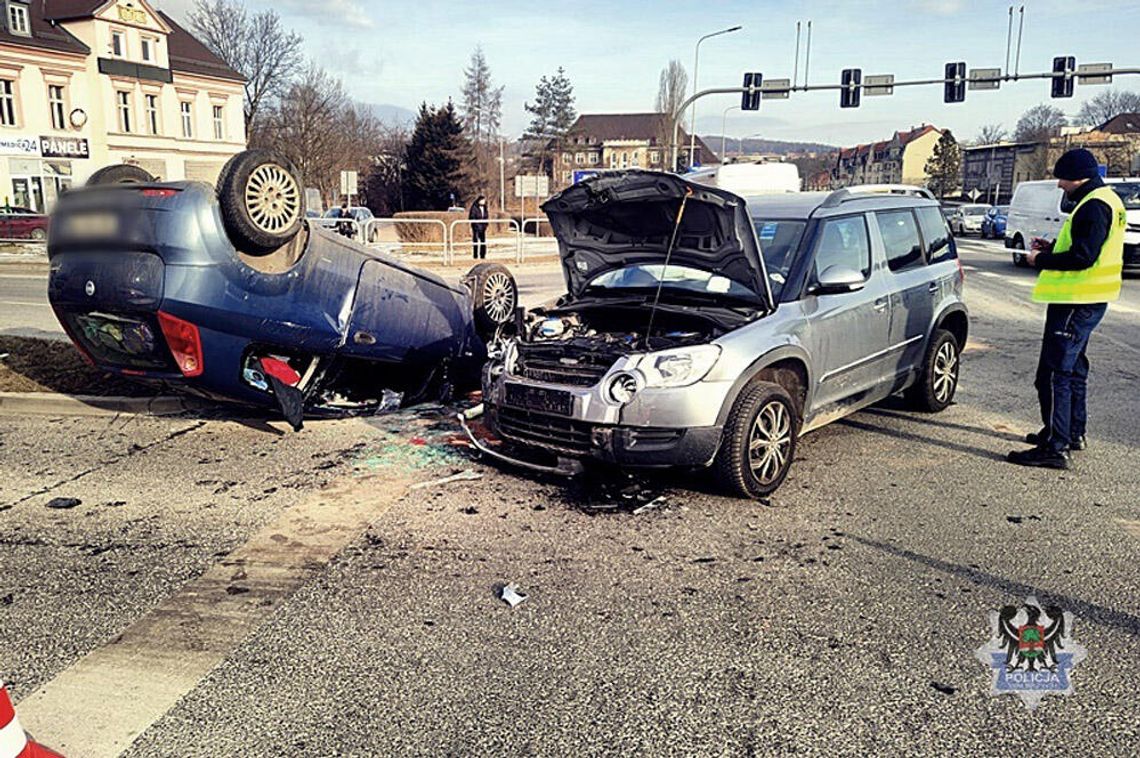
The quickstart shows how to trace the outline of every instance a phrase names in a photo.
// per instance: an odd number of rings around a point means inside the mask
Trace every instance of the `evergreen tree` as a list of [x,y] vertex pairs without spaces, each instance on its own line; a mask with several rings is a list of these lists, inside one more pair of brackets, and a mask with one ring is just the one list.
[[501,111],[503,86],[492,87],[491,72],[481,47],[477,47],[472,54],[469,66],[464,70],[463,101],[462,109],[464,125],[471,140],[477,145],[481,145],[491,140],[497,135],[501,122]]
[[542,76],[536,87],[535,100],[524,104],[524,109],[533,116],[523,136],[523,140],[530,140],[535,143],[525,151],[527,156],[536,162],[539,170],[549,175],[553,169],[552,160],[548,154],[548,146],[553,142],[556,148],[560,145],[561,139],[573,125],[577,117],[574,102],[573,88],[563,68],[559,67],[554,77]]
[[406,167],[403,174],[403,195],[406,208],[420,210],[441,210],[449,207],[453,195],[456,202],[464,202],[469,192],[470,179],[466,169],[471,164],[471,147],[463,133],[463,127],[451,101],[439,108],[432,108],[422,103],[406,152]]
[[554,133],[560,136],[564,135],[573,125],[577,117],[577,113],[574,107],[574,100],[573,87],[564,70],[560,65],[556,74],[550,81],[550,87],[553,107],[551,115],[550,124]]
[[533,103],[529,102],[524,103],[524,110],[533,116],[524,134],[524,139],[545,140],[550,138],[553,112],[553,99],[550,80],[544,74],[536,86],[535,99]]
[[961,153],[959,145],[949,130],[945,130],[934,147],[932,154],[926,163],[924,169],[928,177],[928,186],[939,198],[943,198],[948,194],[952,194],[960,187],[961,167]]

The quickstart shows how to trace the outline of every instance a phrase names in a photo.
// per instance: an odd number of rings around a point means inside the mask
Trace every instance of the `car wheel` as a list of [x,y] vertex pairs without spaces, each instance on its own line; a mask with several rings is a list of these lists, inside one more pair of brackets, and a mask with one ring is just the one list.
[[148,183],[156,181],[155,177],[145,170],[137,166],[129,164],[117,164],[102,168],[92,173],[86,182],[86,186],[95,186],[117,184]]
[[799,422],[795,404],[789,393],[780,385],[768,382],[757,382],[745,388],[734,404],[727,421],[722,442],[714,463],[715,472],[720,483],[734,495],[745,498],[763,498],[774,492],[784,480],[794,459]]
[[231,240],[240,251],[252,255],[265,255],[289,242],[302,227],[303,209],[301,186],[295,170],[285,158],[269,150],[255,149],[237,154],[228,161],[218,178],[217,193],[226,230]]
[[31,231],[30,236],[31,239],[37,241],[42,241],[46,239],[46,230],[40,228],[36,228]]
[[960,347],[952,333],[944,329],[936,329],[933,334],[922,364],[920,375],[916,381],[907,391],[906,395],[911,404],[917,409],[929,412],[940,412],[950,405],[953,400],[958,383],[960,364]]
[[1015,266],[1022,267],[1028,265],[1024,253],[1019,251],[1024,251],[1024,241],[1019,235],[1013,239],[1012,247],[1014,251],[1012,254],[1012,259]]
[[464,278],[464,282],[472,296],[474,316],[477,328],[484,335],[492,334],[500,326],[510,321],[518,304],[518,286],[509,269],[499,263],[480,263],[472,268]]

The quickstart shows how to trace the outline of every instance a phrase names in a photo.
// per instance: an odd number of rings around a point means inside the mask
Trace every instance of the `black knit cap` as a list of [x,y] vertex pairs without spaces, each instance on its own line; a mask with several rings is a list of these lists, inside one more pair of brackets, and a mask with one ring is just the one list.
[[1074,181],[1093,178],[1099,176],[1098,162],[1094,155],[1086,149],[1079,148],[1067,151],[1058,159],[1053,170],[1053,175],[1059,179]]

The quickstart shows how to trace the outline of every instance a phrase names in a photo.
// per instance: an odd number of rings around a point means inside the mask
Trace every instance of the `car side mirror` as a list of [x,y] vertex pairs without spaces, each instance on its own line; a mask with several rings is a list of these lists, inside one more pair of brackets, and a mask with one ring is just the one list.
[[865,277],[859,272],[846,266],[838,265],[832,265],[820,273],[816,284],[812,290],[812,294],[837,294],[854,292],[862,289],[866,283]]

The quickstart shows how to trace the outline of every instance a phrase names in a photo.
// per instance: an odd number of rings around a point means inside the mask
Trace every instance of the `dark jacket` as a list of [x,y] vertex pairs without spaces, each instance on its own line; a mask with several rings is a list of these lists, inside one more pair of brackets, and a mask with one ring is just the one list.
[[472,224],[472,228],[477,228],[482,230],[486,230],[488,223],[484,220],[489,218],[488,209],[486,205],[481,205],[476,201],[471,205],[468,218],[476,222]]
[[[1112,220],[1112,211],[1106,203],[1095,200],[1085,204],[1072,217],[1070,230],[1072,242],[1070,250],[1056,254],[1043,252],[1036,257],[1034,267],[1038,270],[1055,270],[1070,271],[1088,269],[1095,263],[1108,236]],[[1077,204],[1092,191],[1106,185],[1099,177],[1095,177],[1078,188],[1068,199]]]

